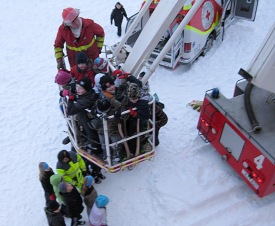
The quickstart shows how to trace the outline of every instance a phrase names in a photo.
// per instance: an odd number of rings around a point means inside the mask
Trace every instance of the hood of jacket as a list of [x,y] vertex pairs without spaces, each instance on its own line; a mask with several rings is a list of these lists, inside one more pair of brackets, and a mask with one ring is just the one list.
[[59,174],[54,174],[54,175],[50,177],[50,182],[53,186],[57,187],[62,180],[62,176]]

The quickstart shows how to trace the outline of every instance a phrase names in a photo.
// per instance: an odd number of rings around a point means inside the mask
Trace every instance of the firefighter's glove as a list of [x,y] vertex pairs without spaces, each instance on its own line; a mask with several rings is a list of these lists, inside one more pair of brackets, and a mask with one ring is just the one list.
[[57,70],[64,69],[66,69],[65,64],[63,60],[64,59],[58,59],[57,62]]
[[138,113],[137,111],[133,110],[133,108],[128,109],[130,110],[130,114],[132,117],[136,117]]

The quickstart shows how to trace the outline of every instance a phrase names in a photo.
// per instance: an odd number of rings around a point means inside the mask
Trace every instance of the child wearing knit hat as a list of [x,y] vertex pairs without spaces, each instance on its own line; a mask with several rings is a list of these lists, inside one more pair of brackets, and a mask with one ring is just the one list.
[[97,191],[96,190],[93,185],[94,183],[95,182],[93,177],[89,175],[85,177],[84,182],[82,189],[82,192],[81,192],[84,199],[84,202],[87,208],[87,213],[89,217],[89,215],[92,207],[98,195]]

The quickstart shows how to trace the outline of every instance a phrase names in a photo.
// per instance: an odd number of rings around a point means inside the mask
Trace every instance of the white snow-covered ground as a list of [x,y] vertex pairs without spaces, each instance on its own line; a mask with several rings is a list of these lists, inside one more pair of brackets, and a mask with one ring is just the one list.
[[[226,97],[232,97],[235,83],[240,77],[237,73],[240,68],[246,68],[274,21],[275,4],[273,0],[259,1],[258,10],[255,22],[238,21],[228,28],[223,42],[218,42],[205,58],[201,58],[190,67],[180,66],[173,71],[160,66],[150,80],[152,94],[156,92],[165,104],[165,111],[168,115],[169,122],[160,132],[160,143],[154,160],[141,163],[132,171],[127,170],[114,174],[107,174],[107,179],[96,187],[97,191],[110,197],[108,208],[108,226],[168,226],[172,225],[183,226],[252,226],[269,226],[274,225],[275,194],[260,198],[240,179],[233,169],[220,159],[219,155],[211,145],[205,143],[198,137],[196,127],[199,114],[185,104],[195,99],[203,99],[205,91],[217,86]],[[111,0],[77,1],[73,0],[63,1],[49,1],[33,0],[25,1],[1,1],[0,31],[1,35],[1,58],[0,65],[1,71],[0,94],[1,111],[0,118],[1,139],[0,170],[0,226],[47,226],[44,210],[44,194],[38,178],[38,162],[45,161],[55,170],[58,152],[63,149],[69,150],[70,146],[64,146],[61,142],[65,136],[66,124],[60,113],[58,106],[58,90],[54,80],[56,69],[53,46],[58,27],[62,21],[62,9],[71,6],[81,9],[80,17],[91,18],[104,27],[106,33],[105,44],[112,45],[121,39],[116,36],[116,28],[110,25],[110,14],[116,2]],[[137,12],[142,2],[141,0],[122,1],[129,16]],[[86,211],[82,216],[87,220]]]

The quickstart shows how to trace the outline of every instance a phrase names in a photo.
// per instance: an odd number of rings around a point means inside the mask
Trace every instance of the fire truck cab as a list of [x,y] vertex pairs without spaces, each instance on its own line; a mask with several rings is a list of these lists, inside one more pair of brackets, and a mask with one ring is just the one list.
[[219,152],[222,157],[239,175],[259,197],[263,197],[275,191],[275,128],[275,95],[274,82],[275,54],[275,23],[267,36],[251,63],[247,71],[242,69],[238,72],[246,79],[239,80],[236,84],[233,98],[228,99],[224,96],[216,89],[206,91],[197,126],[200,136],[205,142],[209,142]]
[[[231,23],[234,18],[252,20],[252,22],[255,18],[258,0],[251,0],[247,1],[243,0],[187,0],[173,19],[169,26],[167,26],[166,30],[151,54],[149,58],[149,62],[153,62],[157,57],[169,39],[176,30],[183,19],[192,8],[196,2],[200,2],[200,6],[189,20],[184,29],[174,42],[170,50],[164,57],[160,63],[162,65],[171,68],[175,68],[178,63],[182,63],[187,64],[191,63],[200,56],[204,56],[212,46],[215,39],[223,33],[225,28]],[[139,36],[139,35],[146,25],[150,17],[155,13],[160,1],[161,0],[155,0],[151,2],[150,7],[149,7],[129,37],[126,43],[128,45],[133,46]],[[126,28],[127,31],[136,18],[138,14],[131,16]],[[166,13],[172,13],[164,9],[158,17],[166,16]],[[141,8],[143,7],[146,1],[144,1]]]

